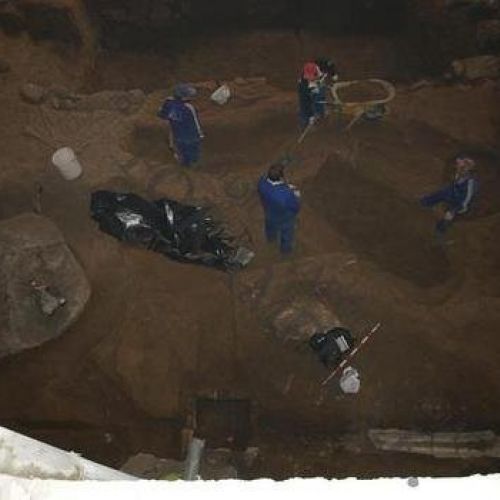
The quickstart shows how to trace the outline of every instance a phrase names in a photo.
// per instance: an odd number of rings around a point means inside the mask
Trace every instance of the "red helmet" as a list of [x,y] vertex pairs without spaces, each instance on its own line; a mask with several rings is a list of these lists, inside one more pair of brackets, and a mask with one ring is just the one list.
[[304,65],[303,72],[303,78],[304,78],[309,81],[312,81],[317,79],[321,76],[321,72],[317,64],[313,62],[309,62]]

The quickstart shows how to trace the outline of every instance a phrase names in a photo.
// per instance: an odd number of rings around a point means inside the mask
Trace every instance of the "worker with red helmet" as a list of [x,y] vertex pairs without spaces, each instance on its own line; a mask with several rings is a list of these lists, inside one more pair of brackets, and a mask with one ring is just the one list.
[[327,85],[337,78],[336,73],[335,66],[330,60],[324,59],[319,59],[313,62],[308,62],[304,65],[301,77],[298,86],[300,125],[302,129],[315,122],[316,120],[325,116],[326,104],[326,95]]

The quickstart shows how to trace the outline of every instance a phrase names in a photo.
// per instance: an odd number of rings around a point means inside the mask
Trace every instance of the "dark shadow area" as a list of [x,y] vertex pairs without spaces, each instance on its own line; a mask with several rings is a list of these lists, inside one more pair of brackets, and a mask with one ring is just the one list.
[[321,31],[332,35],[353,34],[392,34],[400,32],[404,29],[406,17],[406,2],[399,0],[379,0],[375,1],[359,0],[293,0],[257,1],[243,0],[236,2],[229,0],[219,0],[208,2],[204,0],[174,1],[151,0],[143,2],[116,0],[86,0],[86,6],[97,28],[101,45],[107,49],[150,50],[161,52],[174,47],[178,49],[188,42],[187,37],[217,33],[231,34],[247,30],[272,29],[291,29],[298,35],[303,30]]
[[196,402],[196,425],[197,423],[196,435],[207,440],[207,446],[213,448],[231,448],[243,450],[248,446],[251,435],[251,405],[250,401],[241,399],[213,399],[199,398]]
[[67,9],[45,5],[27,4],[23,9],[27,29],[31,36],[35,40],[45,40],[43,39],[55,40],[72,45],[77,46],[81,45],[81,38],[77,27],[71,17],[71,12]]
[[306,189],[306,197],[312,207],[322,214],[335,229],[345,236],[355,252],[371,260],[381,268],[421,287],[431,287],[444,283],[450,276],[450,264],[444,250],[433,243],[433,221],[427,212],[420,210],[418,203],[412,204],[387,187],[364,177],[354,168],[337,158],[330,157],[317,176]]
[[80,47],[82,42],[81,35],[73,17],[70,7],[63,6],[46,3],[32,3],[26,2],[17,6],[8,2],[0,2],[0,27],[8,36],[16,36],[26,31],[34,41],[49,40],[59,42],[72,47]]

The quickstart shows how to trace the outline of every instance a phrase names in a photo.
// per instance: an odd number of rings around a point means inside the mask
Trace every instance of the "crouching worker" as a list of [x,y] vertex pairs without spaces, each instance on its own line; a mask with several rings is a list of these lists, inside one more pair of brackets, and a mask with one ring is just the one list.
[[421,198],[421,204],[425,207],[431,207],[440,203],[444,204],[446,211],[443,218],[437,222],[436,229],[439,234],[444,234],[457,216],[468,212],[475,197],[478,189],[478,183],[474,172],[475,168],[475,161],[465,156],[458,156],[455,162],[455,175],[452,183],[442,189]]
[[300,192],[291,185],[285,182],[284,175],[284,166],[281,164],[273,164],[269,169],[268,173],[259,180],[258,186],[258,190],[265,214],[265,232],[268,242],[275,242],[279,236],[280,242],[280,249],[283,254],[288,254],[293,251],[294,234],[295,230],[296,218],[300,210]]
[[196,96],[197,92],[193,86],[186,84],[180,84],[175,87],[174,92],[174,96],[167,99],[158,112],[158,116],[163,119],[168,121],[170,126],[170,146],[174,151],[175,156],[183,166],[191,166],[197,163],[200,158],[201,142],[204,136],[200,124],[197,112],[191,102]]
[[301,130],[305,129],[308,125],[312,125],[321,115],[322,108],[320,103],[321,95],[321,87],[320,83],[322,74],[317,64],[313,62],[305,63],[298,85],[299,113]]
[[338,79],[335,66],[332,61],[325,59],[319,59],[313,62],[309,62],[304,65],[298,85],[299,111],[301,129],[304,130],[307,126],[324,117],[327,113],[326,107],[327,97],[327,89],[332,83]]

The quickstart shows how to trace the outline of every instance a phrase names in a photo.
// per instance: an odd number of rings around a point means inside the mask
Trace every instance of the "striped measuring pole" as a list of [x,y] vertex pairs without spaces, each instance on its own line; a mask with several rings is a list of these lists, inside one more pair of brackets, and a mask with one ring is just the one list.
[[359,343],[349,354],[334,370],[322,383],[323,386],[327,384],[340,370],[344,368],[347,364],[369,340],[377,330],[379,330],[381,323],[379,322],[365,335]]

